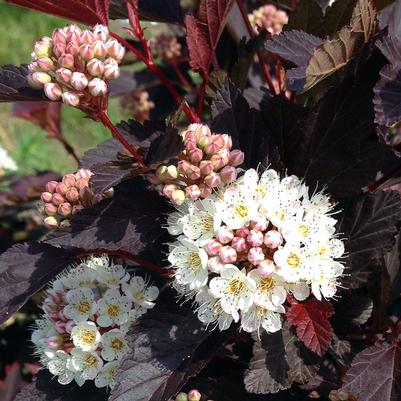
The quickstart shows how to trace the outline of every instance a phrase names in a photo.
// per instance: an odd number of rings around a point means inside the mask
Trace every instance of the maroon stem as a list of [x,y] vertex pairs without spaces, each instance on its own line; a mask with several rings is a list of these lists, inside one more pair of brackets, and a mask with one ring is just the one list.
[[119,131],[113,124],[110,120],[105,111],[101,111],[97,116],[99,119],[104,125],[104,126],[108,128],[112,134],[131,154],[137,161],[137,162],[143,166],[145,166],[143,159],[132,146],[126,140]]
[[[262,73],[271,93],[275,95],[276,91],[270,75],[269,69],[260,51],[257,51],[257,55],[262,71]],[[250,23],[246,9],[243,0],[237,0],[237,4],[240,10],[242,16],[247,28],[249,34],[252,39],[256,36],[255,32]]]

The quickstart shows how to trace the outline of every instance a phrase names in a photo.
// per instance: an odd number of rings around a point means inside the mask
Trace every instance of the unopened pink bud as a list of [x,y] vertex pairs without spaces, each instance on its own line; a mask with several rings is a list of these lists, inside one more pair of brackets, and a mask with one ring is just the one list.
[[196,133],[192,131],[185,131],[183,135],[184,141],[188,141],[195,142],[196,144],[197,138]]
[[257,269],[259,273],[263,276],[268,276],[275,272],[275,265],[273,261],[266,259],[260,262]]
[[202,150],[198,148],[194,148],[188,152],[189,160],[190,158],[191,163],[198,163],[202,160],[203,156],[203,154]]
[[65,200],[63,196],[57,193],[54,193],[52,197],[52,202],[56,205],[58,206],[65,202]]
[[106,46],[104,42],[100,40],[95,40],[97,41],[93,42],[92,47],[94,52],[94,56],[97,58],[104,58],[107,54],[107,50]]
[[229,164],[232,166],[236,167],[242,165],[244,161],[244,154],[241,150],[235,149],[230,152]]
[[88,187],[88,180],[83,178],[78,178],[76,182],[76,188],[80,191],[81,191]]
[[120,62],[123,58],[125,54],[125,49],[117,40],[113,39],[109,39],[106,44],[107,49],[108,51],[108,55],[114,58]]
[[230,166],[226,166],[219,172],[222,182],[227,183],[231,183],[235,181],[237,177],[237,173],[235,167]]
[[214,154],[211,158],[210,160],[212,161],[214,169],[217,171],[221,169],[227,165],[227,161],[225,158],[220,155],[216,154]]
[[232,140],[231,136],[224,134],[222,135],[221,135],[224,141],[224,147],[229,150],[231,149],[232,145]]
[[265,218],[262,216],[258,216],[251,221],[251,227],[255,230],[261,231],[265,231],[267,228],[269,223],[266,218]]
[[55,29],[53,33],[52,38],[54,45],[59,44],[65,44],[67,39],[67,35],[65,31],[62,29],[58,28],[56,29]]
[[93,32],[94,38],[102,41],[106,41],[108,38],[109,33],[109,29],[104,25],[98,24],[93,28]]
[[73,24],[71,24],[64,28],[64,29],[67,34],[67,38],[71,33],[77,33],[75,34],[81,35],[82,31],[78,26],[79,25]]
[[28,69],[31,73],[36,72],[41,72],[41,69],[36,61],[33,61],[35,62],[31,62],[28,66]]
[[99,77],[103,74],[105,67],[103,62],[98,59],[94,58],[95,59],[90,60],[87,65],[87,70],[91,75],[95,77]]
[[58,212],[61,216],[65,217],[69,217],[71,215],[72,211],[72,207],[70,203],[64,202],[66,203],[61,204],[58,208]]
[[223,263],[232,263],[236,261],[237,259],[237,254],[235,250],[235,249],[230,246],[224,246],[220,251],[219,255]]
[[234,235],[233,230],[232,230],[226,226],[222,226],[217,230],[217,234],[216,236],[217,240],[223,244],[226,244],[230,242],[234,237]]
[[253,247],[258,247],[262,245],[263,243],[263,233],[259,231],[252,229],[247,237],[247,242]]
[[49,57],[43,56],[41,57],[39,57],[36,62],[40,69],[45,72],[53,71],[55,68],[55,66],[53,62]]
[[220,147],[215,143],[208,143],[205,147],[204,145],[204,150],[207,155],[213,155],[219,151],[220,149]]
[[47,346],[51,349],[58,349],[58,348],[60,345],[60,341],[57,337],[53,337],[47,340]]
[[67,44],[66,49],[66,54],[69,54],[73,56],[77,56],[79,53],[79,45],[75,42],[71,42]]
[[171,200],[172,200],[174,204],[179,205],[183,204],[186,198],[185,193],[184,191],[180,190],[175,190],[171,195]]
[[62,93],[62,102],[70,106],[75,107],[79,105],[79,96],[76,94],[72,92],[67,92],[69,91]]
[[48,83],[44,85],[44,90],[46,97],[53,101],[58,101],[60,100],[62,96],[62,92],[61,88],[58,84],[54,83]]
[[80,40],[81,38],[81,43],[86,44],[92,44],[92,43],[95,39],[94,35],[91,31],[87,30],[84,30],[81,35]]
[[246,251],[250,248],[249,247],[245,238],[239,237],[235,237],[232,239],[231,246],[239,253],[241,253]]
[[56,70],[55,74],[58,81],[62,82],[63,83],[68,83],[70,80],[72,76],[72,71],[66,68],[61,68],[57,70]]
[[282,244],[283,240],[282,236],[278,231],[274,230],[271,230],[264,234],[264,243],[267,247],[271,249],[275,249],[279,247]]
[[46,84],[51,82],[51,76],[44,72],[34,72],[31,76],[30,82],[32,85],[33,86],[37,88],[43,88],[45,85]]
[[200,184],[199,187],[199,188],[201,192],[201,196],[202,198],[206,198],[210,196],[212,193],[212,188],[204,184]]
[[105,59],[104,64],[105,66],[110,65],[118,66],[119,64],[114,58],[110,57],[109,57]]
[[56,323],[55,321],[54,327],[57,333],[61,334],[65,333],[65,323],[63,322],[57,321]]
[[48,57],[50,55],[50,51],[52,40],[49,38],[48,37],[45,41],[45,38],[42,38],[42,39],[36,42],[34,48],[34,52],[37,57],[41,57],[44,56]]
[[86,180],[89,181],[89,180],[93,175],[93,174],[89,169],[85,169],[81,168],[75,173],[76,179],[77,179],[81,178]]
[[235,235],[238,237],[246,238],[249,234],[250,230],[246,227],[244,227],[235,231]]
[[55,56],[59,58],[60,57],[66,53],[66,44],[63,44],[59,43],[61,44],[56,44],[53,48],[53,52]]
[[64,196],[66,193],[68,189],[68,187],[63,183],[58,183],[56,188],[56,192],[61,195]]
[[177,186],[172,184],[168,184],[170,185],[165,185],[163,188],[163,195],[169,198],[171,198],[172,194],[176,189],[177,191]]
[[94,78],[89,82],[88,87],[89,91],[92,96],[99,96],[106,95],[107,93],[107,84],[102,80],[98,78]]
[[223,136],[219,134],[217,134],[212,136],[212,140],[211,142],[217,145],[220,151],[225,145],[225,140]]
[[58,182],[56,181],[50,181],[46,184],[46,188],[47,192],[54,193],[56,188],[58,184]]
[[52,193],[48,192],[43,192],[41,195],[41,200],[46,203],[47,202],[51,202],[52,198]]
[[63,176],[62,181],[67,187],[71,187],[75,185],[76,181],[74,174],[67,174]]
[[185,188],[185,191],[187,195],[190,200],[194,201],[198,200],[201,195],[201,192],[198,186],[196,185],[192,185]]
[[51,203],[47,203],[46,205],[45,203],[44,209],[45,213],[49,216],[53,216],[57,214],[58,209],[55,205]]
[[74,321],[73,320],[69,320],[69,321],[65,323],[65,328],[66,332],[70,333],[72,330],[72,328],[76,325]]
[[57,220],[54,216],[49,216],[44,219],[44,224],[49,228],[56,228],[60,225],[59,224]]
[[213,164],[211,161],[207,160],[202,160],[204,161],[201,161],[199,166],[202,175],[207,175],[213,172],[214,169]]
[[84,44],[79,47],[79,53],[83,60],[87,61],[93,59],[94,55],[94,52],[92,46],[89,44]]
[[72,75],[70,83],[76,90],[81,91],[87,87],[88,85],[88,80],[84,74],[79,72],[74,72]]
[[254,265],[258,265],[261,261],[265,259],[265,256],[261,247],[252,247],[248,252],[248,261]]
[[74,57],[72,54],[68,54],[66,53],[59,57],[58,62],[58,63],[62,68],[73,69],[74,65]]
[[214,172],[212,173],[211,173],[204,178],[204,183],[209,186],[209,187],[214,188],[218,187],[221,183],[221,179],[219,174]]
[[172,180],[176,179],[178,176],[178,171],[176,166],[174,165],[171,165],[167,166],[165,174],[167,179]]
[[210,240],[207,244],[205,249],[209,256],[217,256],[220,252],[222,248],[223,245],[219,242],[215,240]]
[[209,258],[208,263],[208,268],[211,272],[215,273],[219,273],[221,270],[223,266],[222,260],[218,256],[214,256],[214,257]]
[[210,129],[207,125],[195,123],[192,123],[188,128],[188,130],[194,131],[199,139],[202,137],[206,137],[211,135],[211,133]]
[[195,389],[193,389],[188,392],[188,401],[200,401],[201,397],[201,396],[200,392]]
[[103,78],[109,80],[117,79],[120,75],[120,70],[118,66],[117,65],[107,64],[104,69]]

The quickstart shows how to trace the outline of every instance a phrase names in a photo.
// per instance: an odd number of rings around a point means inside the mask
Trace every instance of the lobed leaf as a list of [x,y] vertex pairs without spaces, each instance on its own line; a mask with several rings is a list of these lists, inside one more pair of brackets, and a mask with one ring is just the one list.
[[289,18],[288,23],[284,26],[284,30],[288,31],[295,30],[303,31],[309,34],[320,36],[322,35],[324,27],[323,20],[323,13],[321,8],[319,4],[314,0],[303,0],[298,3],[294,11],[289,14]]

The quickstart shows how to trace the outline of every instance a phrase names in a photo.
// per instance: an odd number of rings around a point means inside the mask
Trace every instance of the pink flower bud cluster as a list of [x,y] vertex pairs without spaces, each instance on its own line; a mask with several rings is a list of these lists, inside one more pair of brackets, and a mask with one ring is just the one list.
[[122,106],[128,111],[133,115],[134,119],[140,122],[147,120],[149,120],[151,111],[155,106],[154,102],[150,100],[148,91],[142,90],[135,90],[125,96],[122,100]]
[[66,104],[75,107],[81,106],[91,102],[95,98],[105,96],[108,91],[108,81],[118,78],[120,73],[119,65],[125,55],[125,48],[114,39],[109,37],[109,31],[107,27],[102,25],[96,25],[92,30],[81,30],[77,25],[70,25],[64,28],[56,29],[51,37],[44,37],[35,44],[29,69],[31,73],[29,80],[32,87],[43,88],[46,95],[52,101],[61,101]]
[[176,62],[176,60],[180,58],[182,54],[182,45],[178,42],[176,37],[172,35],[162,34],[150,40],[150,46],[153,54],[155,58],[160,58],[164,61],[168,63],[172,63]]
[[149,177],[150,181],[155,184],[162,184],[160,187],[161,192],[175,204],[180,205],[187,199],[194,201],[200,198],[206,198],[220,185],[234,182],[237,177],[236,167],[240,166],[244,161],[244,153],[239,150],[231,150],[232,146],[231,136],[219,134],[212,134],[210,130],[206,125],[196,124],[192,124],[182,134],[184,145],[184,149],[178,157],[179,160],[177,166],[173,165],[164,165],[160,166],[153,177]]
[[274,5],[269,4],[261,7],[253,11],[253,13],[248,16],[252,26],[255,30],[257,32],[261,30],[266,30],[273,35],[279,34],[282,32],[283,26],[288,23],[288,16],[286,12],[282,10],[277,9]]
[[[178,393],[175,399],[175,401],[200,401],[201,399],[201,394],[198,390],[194,389],[193,389],[188,392],[189,393],[182,392]],[[172,398],[170,401],[174,401]]]
[[41,194],[41,199],[44,203],[44,212],[47,216],[44,220],[45,225],[49,228],[56,228],[65,223],[71,216],[84,208],[92,206],[106,197],[112,196],[114,190],[110,190],[103,194],[96,194],[91,187],[90,183],[90,179],[93,173],[88,170],[80,169],[74,174],[68,174],[64,175],[61,182],[51,181],[46,184],[46,191]]
[[247,264],[252,268],[257,268],[261,274],[267,276],[271,274],[275,271],[275,265],[273,261],[273,254],[283,243],[283,238],[279,231],[265,218],[261,216],[251,221],[250,224],[236,230],[231,229],[224,225],[217,230],[216,237],[208,242],[205,248],[206,252],[209,256],[208,265],[209,270],[213,273],[219,273],[223,265],[243,262]]

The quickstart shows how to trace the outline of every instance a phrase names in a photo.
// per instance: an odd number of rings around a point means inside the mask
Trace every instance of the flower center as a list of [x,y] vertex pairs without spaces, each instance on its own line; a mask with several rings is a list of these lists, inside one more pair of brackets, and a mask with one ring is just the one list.
[[234,213],[238,216],[242,218],[247,217],[249,213],[248,211],[248,207],[242,202],[238,204],[234,207]]
[[202,228],[206,231],[209,231],[213,229],[214,225],[214,221],[213,217],[209,215],[210,216],[205,217],[201,219],[201,224]]
[[91,330],[83,329],[80,336],[82,342],[85,344],[90,345],[94,343],[96,339],[96,334]]
[[259,285],[259,289],[263,292],[267,292],[272,288],[274,287],[274,281],[272,278],[268,277],[265,277],[261,279]]
[[121,340],[116,338],[111,341],[111,347],[116,350],[119,351],[123,348],[124,345],[122,341]]
[[298,229],[300,234],[302,235],[300,236],[307,237],[309,233],[309,229],[306,224],[301,224]]
[[318,252],[320,256],[324,256],[327,252],[327,248],[326,247],[322,245],[323,246],[319,246],[318,251]]
[[235,295],[239,295],[245,288],[245,284],[241,279],[237,278],[236,278],[232,280],[231,279],[227,287],[227,292],[230,294]]
[[189,257],[189,264],[191,268],[195,268],[196,269],[200,268],[201,264],[201,260],[199,254],[195,253],[191,253]]
[[290,267],[294,268],[298,268],[300,264],[300,260],[299,256],[294,253],[290,253],[287,259],[287,263]]
[[96,357],[93,355],[89,354],[85,356],[85,360],[84,361],[86,366],[88,367],[96,365],[97,361]]
[[91,307],[91,305],[89,301],[85,299],[83,300],[82,300],[76,305],[76,309],[81,313],[86,313],[90,311]]
[[267,189],[265,185],[262,185],[260,184],[256,186],[255,191],[260,195],[263,197],[266,195],[267,191]]
[[119,315],[120,311],[120,307],[116,304],[110,304],[108,307],[107,312],[109,316],[115,317]]

